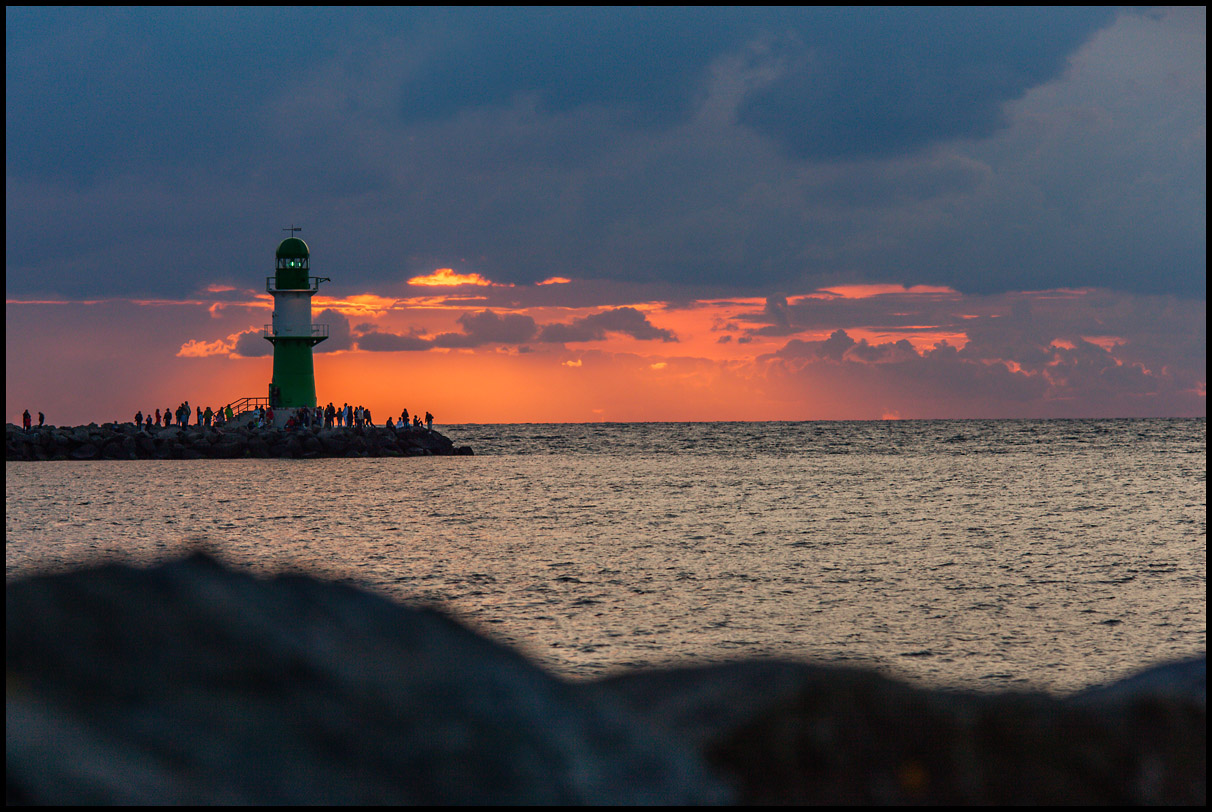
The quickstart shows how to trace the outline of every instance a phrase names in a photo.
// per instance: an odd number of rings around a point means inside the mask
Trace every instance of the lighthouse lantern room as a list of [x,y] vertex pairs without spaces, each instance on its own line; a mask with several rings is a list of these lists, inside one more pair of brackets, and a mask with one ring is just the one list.
[[276,252],[276,273],[267,278],[266,289],[274,298],[272,324],[266,326],[263,335],[273,346],[273,375],[269,390],[269,402],[284,420],[291,409],[316,406],[316,394],[312,348],[328,337],[328,325],[312,323],[311,301],[322,283],[330,278],[310,276],[310,252],[306,243],[293,235],[302,229],[291,226],[291,237],[282,241]]

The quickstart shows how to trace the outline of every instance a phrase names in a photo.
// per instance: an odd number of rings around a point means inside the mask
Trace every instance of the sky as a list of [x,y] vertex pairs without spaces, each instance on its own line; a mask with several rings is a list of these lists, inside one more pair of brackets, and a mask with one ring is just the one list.
[[260,336],[273,308],[265,289],[277,244],[299,226],[322,284],[312,314],[331,336],[314,350],[318,400],[369,406],[375,419],[430,410],[441,423],[1206,416],[1206,9],[821,8],[162,9],[9,7],[6,12],[6,421],[16,423],[25,408],[59,426],[132,419],[133,413],[265,396],[272,373],[272,347]]

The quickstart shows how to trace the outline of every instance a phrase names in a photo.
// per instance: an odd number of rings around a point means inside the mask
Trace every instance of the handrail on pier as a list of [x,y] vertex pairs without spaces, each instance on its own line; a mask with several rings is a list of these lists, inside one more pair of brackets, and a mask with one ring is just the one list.
[[222,407],[221,411],[225,412],[228,407],[232,408],[233,419],[238,415],[255,410],[259,408],[264,408],[269,409],[271,400],[267,397],[246,397],[234,401]]

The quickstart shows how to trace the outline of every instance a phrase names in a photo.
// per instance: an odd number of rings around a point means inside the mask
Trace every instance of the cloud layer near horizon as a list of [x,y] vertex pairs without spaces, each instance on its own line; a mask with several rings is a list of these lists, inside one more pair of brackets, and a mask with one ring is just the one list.
[[[378,413],[395,413],[402,393],[421,393],[451,421],[571,420],[790,419],[913,417],[1044,417],[1203,415],[1206,401],[1206,304],[1170,296],[1142,296],[1096,290],[967,295],[948,289],[857,286],[787,297],[646,303],[615,308],[511,306],[502,298],[517,291],[499,289],[500,299],[469,310],[456,289],[415,300],[325,298],[316,318],[331,336],[316,348],[320,400],[361,401]],[[42,357],[65,358],[74,381],[105,370],[104,359],[135,347],[141,370],[175,370],[142,383],[154,402],[172,399],[187,378],[184,372],[227,368],[229,372],[189,383],[192,402],[224,401],[258,394],[268,376],[271,349],[258,330],[241,330],[240,325],[263,319],[269,305],[264,296],[243,298],[229,290],[221,308],[191,301],[9,304],[9,329],[33,337],[41,352],[31,356],[12,343],[7,352],[10,378],[39,381],[46,412],[60,416],[98,406],[117,411],[133,395],[125,387],[80,401],[70,387],[48,386]],[[81,357],[77,341],[52,330],[67,317],[86,331],[105,335],[108,318],[129,324],[152,323],[163,341],[147,345],[146,336],[121,332],[111,347],[95,341]]]

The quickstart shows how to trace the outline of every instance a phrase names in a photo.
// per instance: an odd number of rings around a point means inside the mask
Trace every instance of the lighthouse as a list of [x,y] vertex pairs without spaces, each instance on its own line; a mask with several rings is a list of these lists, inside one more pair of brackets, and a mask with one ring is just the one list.
[[266,326],[262,335],[273,345],[273,375],[269,390],[269,402],[283,422],[292,409],[317,406],[312,348],[328,337],[328,324],[312,324],[311,299],[318,291],[320,282],[329,282],[329,278],[310,276],[310,252],[306,243],[293,235],[302,229],[291,226],[291,236],[280,243],[275,253],[276,273],[267,278],[266,289],[274,298],[272,324]]

